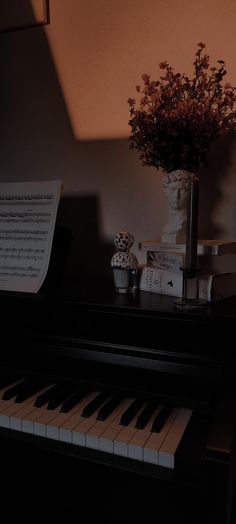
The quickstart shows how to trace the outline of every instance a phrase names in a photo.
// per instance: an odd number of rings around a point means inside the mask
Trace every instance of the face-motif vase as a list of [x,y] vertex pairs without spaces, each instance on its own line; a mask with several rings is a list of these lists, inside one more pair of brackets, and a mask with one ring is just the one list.
[[168,199],[168,222],[163,229],[161,238],[162,242],[174,243],[184,243],[186,239],[187,205],[188,185],[189,177],[191,173],[185,170],[178,169],[169,173],[165,174],[162,181],[162,185]]

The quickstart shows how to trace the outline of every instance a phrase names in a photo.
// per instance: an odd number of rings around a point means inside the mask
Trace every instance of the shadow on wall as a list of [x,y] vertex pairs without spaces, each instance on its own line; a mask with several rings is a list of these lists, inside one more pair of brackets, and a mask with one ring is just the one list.
[[111,258],[114,252],[112,245],[101,240],[99,228],[99,218],[100,214],[99,205],[99,198],[95,195],[90,196],[72,197],[66,197],[62,198],[59,206],[57,220],[57,225],[66,227],[71,234],[71,240],[68,252],[64,276],[66,281],[80,279],[84,277],[96,278],[100,277],[110,279],[112,279],[112,273],[110,264]]
[[223,228],[218,225],[216,225],[212,219],[216,207],[224,197],[221,187],[223,180],[233,167],[233,162],[232,153],[235,147],[236,137],[236,133],[232,132],[229,132],[215,144],[211,154],[209,156],[208,166],[201,170],[199,177],[199,230],[198,234],[199,238],[225,238],[225,233]]

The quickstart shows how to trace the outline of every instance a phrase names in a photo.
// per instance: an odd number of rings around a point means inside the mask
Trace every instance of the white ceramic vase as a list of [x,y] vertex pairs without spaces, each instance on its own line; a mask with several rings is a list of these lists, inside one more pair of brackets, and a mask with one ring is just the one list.
[[163,229],[161,238],[162,242],[174,243],[182,243],[186,241],[187,206],[188,186],[189,176],[192,174],[188,171],[179,169],[165,174],[162,180],[162,185],[168,199],[168,221]]

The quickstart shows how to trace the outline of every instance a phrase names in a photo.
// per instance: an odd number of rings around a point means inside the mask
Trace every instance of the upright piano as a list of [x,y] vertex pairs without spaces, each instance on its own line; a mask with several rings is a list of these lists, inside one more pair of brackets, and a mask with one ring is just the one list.
[[111,282],[82,281],[73,286],[36,294],[0,292],[1,316],[0,407],[1,507],[9,517],[35,520],[45,518],[76,518],[79,523],[93,518],[102,522],[178,522],[192,524],[206,523],[232,524],[236,523],[234,506],[235,488],[235,354],[234,341],[236,310],[236,297],[210,305],[204,313],[182,313],[174,309],[174,298],[141,291],[125,295],[116,294]]

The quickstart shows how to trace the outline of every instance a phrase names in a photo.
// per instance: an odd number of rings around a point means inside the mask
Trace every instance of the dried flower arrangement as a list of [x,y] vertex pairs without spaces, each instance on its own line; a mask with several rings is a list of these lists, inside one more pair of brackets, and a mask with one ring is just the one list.
[[165,71],[159,80],[151,80],[148,74],[142,74],[143,88],[136,86],[136,90],[140,95],[139,103],[133,98],[128,99],[131,117],[128,123],[131,127],[130,139],[130,147],[139,150],[142,164],[164,169],[168,173],[177,169],[184,169],[196,173],[200,167],[206,164],[208,154],[214,141],[220,137],[223,132],[235,127],[236,121],[236,113],[234,106],[236,99],[236,88],[229,83],[223,84],[223,79],[227,72],[224,60],[217,60],[217,66],[210,67],[210,57],[202,52],[206,45],[200,41],[194,60],[194,77],[190,78],[184,74],[174,73],[173,69],[166,61],[159,64],[160,69]]

